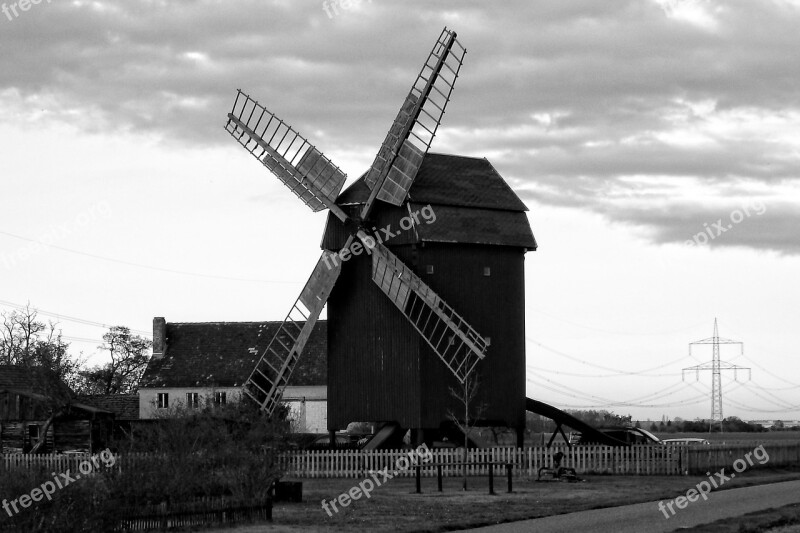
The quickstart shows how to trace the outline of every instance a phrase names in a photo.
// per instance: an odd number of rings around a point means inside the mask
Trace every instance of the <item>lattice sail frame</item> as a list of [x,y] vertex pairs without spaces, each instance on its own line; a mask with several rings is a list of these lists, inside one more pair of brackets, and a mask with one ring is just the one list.
[[[449,101],[467,50],[456,40],[456,33],[445,28],[440,35],[403,104],[365,178],[365,182],[372,191],[378,185],[377,199],[399,206],[404,202],[423,160],[435,136]],[[371,208],[369,203],[364,210]]]
[[267,415],[271,417],[281,399],[283,391],[323,309],[341,271],[341,264],[330,261],[333,252],[324,251],[310,277],[287,316],[260,357],[258,363],[245,383],[244,390],[245,394],[254,400]]
[[395,255],[381,244],[377,244],[372,251],[372,279],[416,329],[462,384],[478,362],[484,358],[487,347],[485,339],[473,328]]
[[255,157],[279,178],[298,197],[315,212],[332,207],[346,180],[346,176],[340,169],[296,131],[241,90],[237,90],[237,95],[232,111],[228,115],[226,130]]

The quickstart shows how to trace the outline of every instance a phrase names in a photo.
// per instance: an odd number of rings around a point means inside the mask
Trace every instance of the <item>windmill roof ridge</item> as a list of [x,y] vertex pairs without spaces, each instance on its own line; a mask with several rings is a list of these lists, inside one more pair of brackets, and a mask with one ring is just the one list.
[[[489,161],[485,158],[429,152],[425,156],[416,178],[409,192],[409,201],[416,203],[424,203],[517,212],[529,211],[527,207]],[[339,195],[336,203],[340,205],[362,204],[366,202],[370,193],[362,175]]]
[[477,156],[473,156],[460,154],[453,154],[441,152],[433,151],[428,151],[427,154],[436,156],[440,156],[460,158],[471,159],[482,160],[486,160],[486,157]]

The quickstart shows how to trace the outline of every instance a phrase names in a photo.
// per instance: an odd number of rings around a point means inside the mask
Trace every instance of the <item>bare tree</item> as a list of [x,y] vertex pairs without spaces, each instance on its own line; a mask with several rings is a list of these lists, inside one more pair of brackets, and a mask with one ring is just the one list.
[[46,323],[38,319],[38,313],[28,305],[23,309],[0,313],[2,317],[2,326],[0,326],[0,360],[3,364],[33,368],[43,368],[53,373],[70,386],[74,385],[84,361],[81,356],[72,356],[69,352],[69,343],[64,341],[57,323],[50,321]]
[[81,393],[90,394],[124,394],[136,392],[139,381],[149,361],[149,352],[152,347],[152,341],[137,335],[132,335],[129,328],[122,326],[113,326],[103,337],[104,343],[100,346],[101,350],[107,351],[110,356],[109,362],[81,372],[82,381],[79,388]]
[[475,424],[482,416],[486,409],[486,404],[473,405],[478,395],[480,381],[477,375],[472,371],[466,378],[459,389],[450,387],[450,394],[461,403],[462,411],[463,415],[461,417],[452,411],[448,411],[448,415],[453,422],[464,435],[464,455],[462,467],[463,480],[462,489],[467,491],[467,466],[468,448],[470,435]]
[[24,308],[2,313],[3,323],[0,339],[0,345],[5,363],[11,365],[34,365],[34,353],[36,344],[39,339],[39,334],[46,329],[46,325],[37,319],[37,311],[28,305]]

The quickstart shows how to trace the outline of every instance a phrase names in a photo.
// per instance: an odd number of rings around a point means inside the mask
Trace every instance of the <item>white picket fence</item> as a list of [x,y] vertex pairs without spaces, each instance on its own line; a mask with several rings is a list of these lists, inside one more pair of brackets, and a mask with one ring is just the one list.
[[[660,446],[611,447],[607,446],[581,446],[570,448],[566,446],[554,446],[549,449],[540,446],[521,449],[502,447],[469,450],[466,460],[468,475],[488,475],[489,467],[486,463],[512,463],[514,476],[536,476],[540,468],[553,466],[553,455],[559,451],[565,454],[560,466],[573,468],[579,473],[642,475],[679,475],[684,473],[685,458],[682,454],[683,448]],[[364,477],[370,473],[386,468],[400,476],[414,476],[415,468],[409,465],[420,464],[422,476],[437,476],[437,467],[432,465],[444,463],[443,476],[461,476],[462,467],[448,464],[464,462],[463,450],[449,449],[436,449],[420,455],[412,453],[413,459],[407,459],[412,450],[381,450],[367,451],[345,450],[300,451],[284,454],[282,466],[288,476],[308,478]],[[502,474],[502,467],[494,466],[495,473]]]
[[57,472],[64,472],[68,470],[74,472],[78,471],[80,464],[84,461],[91,458],[91,454],[75,454],[65,455],[61,454],[41,455],[32,455],[17,453],[12,454],[0,454],[3,471],[9,471],[23,469],[36,469],[41,468]]
[[[659,475],[701,474],[731,467],[737,459],[745,458],[757,445],[732,445],[690,446],[639,445],[628,447],[554,445],[551,449],[542,446],[523,448],[500,447],[469,450],[466,459],[468,475],[488,475],[489,462],[494,463],[495,475],[502,475],[504,469],[496,463],[512,464],[514,477],[535,477],[541,467],[553,467],[553,455],[559,452],[565,454],[560,466],[573,468],[580,474]],[[361,478],[385,468],[394,475],[403,477],[415,475],[415,465],[420,464],[422,476],[431,477],[437,475],[437,464],[443,464],[442,473],[446,476],[461,476],[462,466],[454,464],[465,462],[463,449],[437,449],[418,452],[406,450],[343,450],[297,451],[282,453],[278,459],[287,476],[302,478]],[[42,468],[55,472],[78,471],[81,463],[89,459],[90,455],[40,455],[0,454],[0,472],[23,469]],[[800,464],[800,442],[764,444],[769,460],[753,462],[748,468],[793,466]],[[114,466],[136,468],[146,464],[153,454],[116,455]]]

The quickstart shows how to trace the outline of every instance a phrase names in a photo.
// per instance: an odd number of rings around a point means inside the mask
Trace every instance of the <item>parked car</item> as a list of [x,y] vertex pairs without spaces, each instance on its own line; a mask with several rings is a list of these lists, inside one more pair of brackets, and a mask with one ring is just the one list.
[[[598,428],[600,431],[628,445],[639,444],[664,444],[660,439],[648,431],[643,429],[630,426],[631,427]],[[570,444],[595,444],[588,438],[586,438],[582,433],[570,434]]]
[[701,446],[710,445],[710,443],[707,439],[701,438],[673,438],[669,439],[663,439],[662,442],[667,445],[678,445]]

